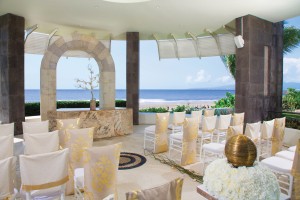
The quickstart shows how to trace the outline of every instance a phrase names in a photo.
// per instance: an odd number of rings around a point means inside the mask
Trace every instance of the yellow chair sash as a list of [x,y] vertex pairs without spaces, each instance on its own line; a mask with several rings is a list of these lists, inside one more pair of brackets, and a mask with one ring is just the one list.
[[300,140],[299,138],[297,145],[293,162],[293,166],[291,172],[292,175],[294,179],[293,182],[292,199],[300,199]]
[[46,184],[34,185],[22,185],[22,189],[25,191],[29,191],[36,190],[46,189],[54,187],[59,186],[65,183],[69,180],[69,176],[66,176],[66,177],[60,180],[54,182],[44,183]]

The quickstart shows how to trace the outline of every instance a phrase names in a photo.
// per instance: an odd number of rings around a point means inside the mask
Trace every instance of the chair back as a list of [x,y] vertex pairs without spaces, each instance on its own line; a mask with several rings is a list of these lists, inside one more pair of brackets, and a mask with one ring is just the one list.
[[8,124],[0,124],[0,136],[14,135],[14,123],[10,123]]
[[274,156],[277,152],[281,151],[283,139],[284,139],[285,131],[285,122],[286,118],[284,117],[282,118],[275,118],[274,127],[272,138],[272,146],[271,155]]
[[10,199],[11,195],[14,194],[14,182],[15,178],[16,162],[16,157],[8,157],[8,158],[0,160],[0,199]]
[[[94,128],[83,128],[81,129],[66,129],[65,136],[65,145],[69,150],[69,177],[74,177],[74,170],[77,168],[83,168],[83,162],[84,164],[83,155],[84,149],[89,148],[91,148],[93,144],[93,136]],[[73,178],[70,178],[66,186],[66,194],[69,195],[74,193],[74,182]]]
[[260,134],[261,122],[258,122],[254,123],[248,123],[246,124],[245,135],[249,137],[254,141],[258,141],[260,138]]
[[39,133],[44,133],[49,132],[49,122],[47,119],[46,121],[36,122],[22,122],[23,129],[23,133],[28,133],[32,134]]
[[294,178],[293,186],[292,191],[292,198],[290,199],[300,199],[300,139],[299,139],[297,144],[292,168],[291,173]]
[[[13,135],[8,135],[6,136],[0,136],[0,148],[1,146],[0,155],[0,160],[3,159],[5,159],[9,157],[12,157],[14,152],[14,139]],[[0,181],[1,183],[1,179]]]
[[169,114],[168,112],[166,113],[157,113],[156,116],[155,136],[155,138],[156,136],[154,148],[154,153],[158,153],[167,151],[168,149],[168,135],[167,135],[169,119]]
[[186,113],[186,111],[182,111],[184,112],[173,112],[173,125],[178,126],[183,125],[185,119]]
[[24,154],[28,155],[32,155],[37,154],[54,152],[59,150],[59,139],[58,132],[56,129],[56,131],[45,133],[34,134],[24,133],[24,142],[25,146],[24,150]]
[[19,155],[20,163],[20,169],[22,184],[22,190],[29,192],[33,190],[39,190],[51,188],[64,185],[69,179],[68,174],[68,149],[64,149],[59,151],[49,153],[32,155]]
[[228,115],[220,115],[218,121],[217,129],[220,130],[227,130],[230,125],[231,120],[232,116],[231,114],[226,114]]
[[183,182],[183,178],[176,178],[176,179],[163,185],[151,188],[150,189],[140,190],[129,192],[126,193],[126,200],[181,200],[182,188]]
[[186,118],[183,125],[183,146],[182,151],[181,164],[182,166],[195,163],[196,162],[197,146],[197,141],[199,126],[198,119],[196,118]]
[[56,120],[57,124],[57,128],[59,131],[59,142],[60,146],[64,148],[65,146],[65,130],[68,129],[78,129],[79,127],[79,118],[74,118],[76,119],[58,119]]
[[206,109],[205,108],[204,113],[203,115],[206,117],[209,117],[214,116],[215,110],[216,109]]
[[213,133],[214,129],[215,131],[216,125],[217,116],[212,116],[208,117],[204,116],[203,119],[202,126],[202,130],[203,134],[205,132]]
[[117,185],[118,169],[120,156],[121,146],[121,142],[116,144],[107,146],[97,147],[88,148],[84,150],[84,160],[85,158],[84,167],[84,199],[102,199],[106,197],[111,194],[117,195]]
[[265,139],[271,139],[273,134],[275,119],[267,121],[263,121],[262,128],[262,138]]
[[241,125],[233,126],[229,126],[228,130],[227,131],[226,140],[227,142],[229,138],[235,135],[241,134],[242,136],[243,134],[243,124],[239,124]]
[[201,123],[202,119],[202,110],[197,110],[199,111],[192,111],[191,114],[191,118],[197,118],[199,125]]
[[246,113],[242,112],[244,113],[234,113],[232,120],[232,126],[236,126],[242,124],[244,124],[244,114]]

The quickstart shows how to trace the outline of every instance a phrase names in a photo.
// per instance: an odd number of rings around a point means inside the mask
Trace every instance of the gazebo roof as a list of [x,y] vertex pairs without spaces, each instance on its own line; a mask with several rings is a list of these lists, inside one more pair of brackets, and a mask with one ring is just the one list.
[[[287,1],[279,0],[260,0],[244,1],[230,0],[222,1],[200,0],[151,0],[138,3],[114,3],[102,0],[34,0],[28,0],[24,1],[16,0],[0,0],[0,15],[11,13],[25,17],[26,21],[26,28],[37,23],[39,27],[37,31],[43,33],[50,33],[57,28],[57,35],[63,35],[72,33],[76,31],[83,33],[93,34],[100,39],[125,39],[125,32],[139,32],[142,40],[154,39],[153,34],[159,39],[170,39],[171,33],[177,38],[186,38],[186,33],[190,32],[197,36],[206,34],[204,30],[208,29],[214,32],[235,19],[242,16],[250,14],[272,22],[277,22],[300,15],[300,0],[294,0]],[[121,0],[129,2],[135,2],[138,0]],[[223,29],[223,32],[227,33],[229,32]]]
[[[235,36],[235,19],[242,16],[250,14],[272,22],[277,22],[300,15],[300,0],[294,0],[287,1],[277,0],[262,0],[242,1],[230,0],[222,1],[200,0],[82,0],[41,0],[28,0],[24,1],[14,0],[0,0],[0,15],[10,13],[23,16],[25,19],[27,29],[35,25],[39,27],[27,39],[25,46],[25,52],[33,54],[43,54],[49,45],[55,41],[59,36],[68,36],[76,31],[85,34],[91,35],[100,40],[110,49],[110,40],[122,40],[126,39],[126,32],[139,32],[140,40],[156,40],[158,45],[159,58],[178,58],[199,57],[234,54],[235,48],[233,37]],[[90,57],[86,53],[78,51],[66,52],[64,56],[83,57]],[[116,3],[109,1],[113,1],[132,2],[130,3]]]

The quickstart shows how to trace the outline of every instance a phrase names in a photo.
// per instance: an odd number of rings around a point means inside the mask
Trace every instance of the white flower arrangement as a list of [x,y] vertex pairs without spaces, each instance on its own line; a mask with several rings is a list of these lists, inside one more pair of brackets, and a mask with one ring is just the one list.
[[271,200],[279,199],[280,191],[276,176],[267,168],[259,163],[255,162],[253,167],[240,167],[236,168],[231,165],[226,158],[216,160],[207,166],[204,177],[204,186],[209,193],[219,199],[222,200],[264,200],[270,199]]

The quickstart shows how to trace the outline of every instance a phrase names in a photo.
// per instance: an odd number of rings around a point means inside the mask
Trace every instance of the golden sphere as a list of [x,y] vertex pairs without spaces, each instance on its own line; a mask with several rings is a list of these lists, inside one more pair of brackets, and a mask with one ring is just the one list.
[[232,136],[227,142],[225,146],[225,154],[229,163],[236,167],[244,166],[248,167],[253,166],[254,161],[256,160],[257,154],[257,150],[255,145],[252,140],[247,137],[247,136],[239,134],[239,135]]

